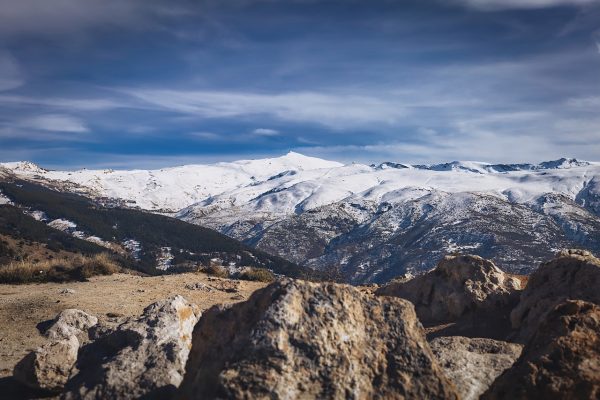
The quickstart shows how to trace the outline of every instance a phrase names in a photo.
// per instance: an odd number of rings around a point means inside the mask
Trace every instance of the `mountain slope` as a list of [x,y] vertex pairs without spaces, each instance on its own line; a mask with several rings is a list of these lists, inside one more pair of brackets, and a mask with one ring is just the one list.
[[107,249],[94,243],[80,239],[48,226],[44,223],[24,213],[16,207],[8,205],[0,205],[0,265],[7,264],[13,261],[30,260],[45,260],[78,254],[89,256],[107,251]]
[[[15,179],[0,181],[0,191],[4,197],[9,199],[14,204],[1,206],[3,216],[11,215],[11,223],[3,226],[2,233],[16,237],[36,236],[37,240],[42,240],[45,235],[50,242],[57,234],[66,245],[73,243],[74,250],[89,245],[88,251],[112,251],[127,257],[132,267],[154,274],[160,270],[174,270],[200,264],[207,265],[218,260],[226,266],[256,266],[268,268],[276,272],[293,276],[302,276],[303,269],[278,257],[271,256],[259,250],[254,249],[215,231],[168,217],[132,209],[105,208],[80,195],[55,191],[31,182]],[[65,237],[74,239],[69,242]]]
[[600,164],[563,159],[537,165],[528,164],[498,165],[470,162],[458,162],[428,166],[409,166],[391,163],[375,166],[350,165],[325,171],[308,171],[224,193],[182,210],[179,215],[182,219],[212,227],[273,254],[280,254],[297,263],[320,269],[340,269],[343,276],[353,282],[383,282],[397,275],[428,270],[446,253],[456,251],[470,252],[492,259],[509,271],[527,273],[550,253],[561,247],[579,247],[600,251],[600,189]]

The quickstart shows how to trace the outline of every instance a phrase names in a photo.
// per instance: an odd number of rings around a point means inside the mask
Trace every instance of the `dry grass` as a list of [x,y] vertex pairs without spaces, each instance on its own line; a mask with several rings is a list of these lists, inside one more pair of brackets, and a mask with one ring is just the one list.
[[239,274],[236,278],[243,280],[262,282],[271,282],[275,281],[276,277],[272,272],[267,269],[263,268],[254,268],[250,267],[243,270]]
[[211,266],[206,266],[201,268],[200,271],[209,275],[210,275],[221,278],[227,278],[229,277],[229,273],[226,268],[220,265],[214,264],[209,265]]
[[13,262],[7,265],[0,266],[0,283],[56,282],[77,281],[84,281],[89,278],[96,275],[109,275],[121,271],[120,267],[108,253],[102,253],[90,257],[81,255],[68,259],[58,259],[46,260],[38,262],[24,261]]

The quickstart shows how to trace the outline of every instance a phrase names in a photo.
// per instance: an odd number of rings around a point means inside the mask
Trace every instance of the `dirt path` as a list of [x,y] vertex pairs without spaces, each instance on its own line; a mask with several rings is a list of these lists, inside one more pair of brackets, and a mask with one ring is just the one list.
[[[68,308],[77,308],[103,319],[108,312],[127,316],[139,315],[145,307],[154,302],[178,293],[204,310],[218,303],[230,303],[246,300],[253,291],[266,285],[266,283],[229,280],[222,280],[202,274],[183,274],[158,277],[145,277],[123,274],[90,278],[90,282],[76,282],[60,284],[54,283],[19,285],[0,285],[0,377],[12,376],[12,369],[16,363],[30,351],[44,343],[45,339],[36,327],[39,323],[53,318],[61,311]],[[186,289],[184,285],[197,282],[222,289],[209,291]],[[232,286],[237,286],[237,292],[230,292],[223,290]],[[60,293],[68,288],[75,293]]]

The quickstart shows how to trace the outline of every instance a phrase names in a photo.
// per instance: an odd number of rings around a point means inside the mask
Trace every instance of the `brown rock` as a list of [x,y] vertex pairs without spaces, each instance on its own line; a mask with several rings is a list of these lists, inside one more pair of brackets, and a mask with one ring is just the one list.
[[45,333],[50,341],[29,354],[16,365],[13,373],[15,379],[33,389],[54,392],[61,392],[76,361],[80,344],[88,340],[88,330],[98,322],[97,318],[78,309],[67,309],[59,313]]
[[183,399],[234,398],[238,399],[281,398],[367,399],[372,398],[401,399],[409,398],[456,399],[457,395],[453,386],[443,375],[424,339],[424,332],[410,303],[401,299],[378,297],[364,294],[350,286],[334,284],[319,284],[300,281],[283,280],[257,291],[245,302],[226,307],[216,306],[206,311],[194,330],[192,350],[186,368],[186,374],[177,397]]
[[140,318],[132,318],[120,324],[114,330],[109,326],[104,329],[99,329],[96,334],[100,336],[94,342],[82,347],[77,362],[65,389],[64,399],[96,399],[167,398],[172,395],[181,382],[190,348],[193,328],[200,314],[196,306],[190,304],[181,296],[175,296],[148,306]]
[[471,338],[454,336],[452,337],[439,337],[430,342],[431,348],[439,363],[446,375],[455,385],[462,400],[475,400],[488,389],[491,384],[503,371],[512,366],[521,353],[522,345],[484,338]]
[[563,250],[552,260],[543,264],[531,275],[527,285],[521,296],[521,300],[510,314],[512,327],[519,330],[517,339],[524,343],[536,332],[539,324],[554,307],[568,299],[578,299],[600,304],[600,260],[596,258],[589,252],[580,250]]
[[43,390],[57,393],[61,392],[64,386],[67,381],[72,368],[77,358],[79,343],[77,337],[73,335],[66,339],[54,340],[46,344],[30,353],[15,366],[13,373],[15,379],[31,388],[38,390]]
[[545,316],[544,320],[524,348],[521,356],[516,363],[496,380],[482,398],[489,399],[600,399],[600,307],[592,303],[578,300],[562,303]]
[[516,278],[503,272],[490,261],[474,255],[460,255],[458,256],[447,256],[438,264],[436,268],[428,273],[409,280],[393,282],[377,290],[376,294],[380,295],[401,297],[410,301],[414,304],[418,317],[425,324],[430,325],[455,321],[469,314],[478,313],[494,314],[507,313],[506,308],[510,309],[518,300],[518,295],[520,288],[520,281]]

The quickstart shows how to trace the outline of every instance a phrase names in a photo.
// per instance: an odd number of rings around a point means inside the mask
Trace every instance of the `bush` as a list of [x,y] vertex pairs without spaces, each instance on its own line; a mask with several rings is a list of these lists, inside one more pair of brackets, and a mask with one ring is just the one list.
[[263,268],[256,268],[250,267],[252,268],[247,268],[240,272],[238,276],[239,279],[251,281],[270,282],[275,281],[276,277],[272,272],[267,269]]
[[202,267],[201,272],[217,277],[223,278],[227,278],[229,277],[229,273],[226,268],[220,265],[212,264],[210,266]]
[[28,262],[26,261],[14,262],[4,266],[0,266],[0,283],[19,283],[42,282],[53,282],[84,281],[93,276],[98,275],[109,275],[120,271],[121,269],[117,263],[106,252],[89,257],[85,256],[80,256],[69,260],[65,259],[56,259],[37,262]]
[[105,253],[103,253],[90,257],[85,257],[80,267],[78,267],[81,271],[81,276],[85,279],[97,275],[111,275],[120,271],[119,265],[113,260],[109,254]]

